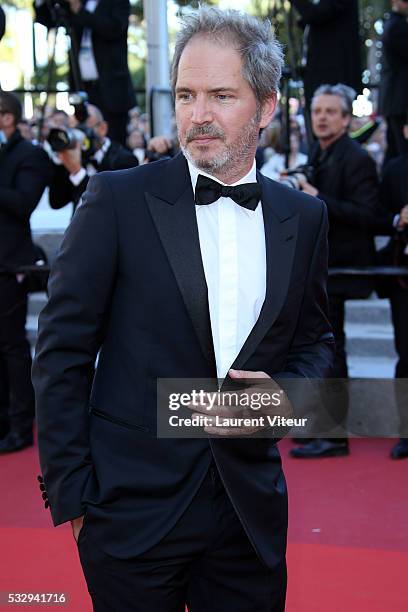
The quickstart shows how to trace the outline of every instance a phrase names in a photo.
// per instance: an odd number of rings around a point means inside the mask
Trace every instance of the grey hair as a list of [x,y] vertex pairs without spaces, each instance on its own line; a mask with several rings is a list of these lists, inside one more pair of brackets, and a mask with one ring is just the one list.
[[343,84],[339,83],[335,85],[324,84],[318,87],[314,92],[311,104],[312,106],[314,101],[318,96],[325,95],[331,95],[339,97],[341,101],[342,107],[343,115],[352,115],[353,110],[352,108],[353,102],[356,97],[356,91],[352,88]]
[[284,59],[281,45],[276,39],[269,20],[262,21],[246,13],[235,10],[222,10],[218,8],[200,5],[198,10],[183,17],[181,29],[177,35],[171,73],[171,84],[174,97],[178,71],[179,62],[183,51],[191,39],[196,35],[203,35],[217,41],[223,41],[228,38],[233,42],[242,59],[242,75],[251,87],[255,95],[258,105],[262,105],[271,94],[277,94],[279,90],[279,85]]

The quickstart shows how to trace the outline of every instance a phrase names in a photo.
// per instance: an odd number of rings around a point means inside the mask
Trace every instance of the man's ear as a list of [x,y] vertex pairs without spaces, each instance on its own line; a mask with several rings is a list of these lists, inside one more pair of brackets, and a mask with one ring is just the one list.
[[271,121],[273,117],[277,104],[277,95],[274,93],[263,102],[261,109],[261,113],[260,128],[266,127]]
[[106,121],[102,121],[100,125],[100,134],[102,138],[105,138],[107,135],[109,128],[108,124]]

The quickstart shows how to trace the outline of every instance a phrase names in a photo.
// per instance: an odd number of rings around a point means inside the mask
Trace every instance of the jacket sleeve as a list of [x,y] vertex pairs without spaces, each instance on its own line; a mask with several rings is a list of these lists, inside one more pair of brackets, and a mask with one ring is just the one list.
[[354,0],[321,0],[317,3],[314,3],[310,0],[291,0],[292,3],[296,8],[300,14],[304,23],[309,24],[322,24],[334,20],[350,6]]
[[77,205],[87,187],[89,179],[87,174],[78,185],[74,185],[70,180],[68,172],[62,165],[58,166],[54,165],[54,174],[50,185],[49,194],[49,200],[51,208],[55,209],[59,209],[72,202]]
[[19,165],[16,173],[13,187],[0,187],[0,210],[14,217],[23,222],[27,222],[40,200],[45,188],[49,182],[51,174],[51,167],[48,157],[44,151],[38,147],[32,149],[32,151]]
[[317,233],[314,237],[314,248],[311,260],[300,312],[295,332],[283,371],[279,373],[267,373],[277,380],[298,377],[307,378],[324,378],[330,375],[334,358],[335,349],[334,338],[328,316],[328,301],[326,288],[328,271],[328,223],[326,206],[322,203],[320,223]]
[[33,382],[36,394],[36,402],[40,461],[54,524],[59,524],[84,514],[83,495],[88,481],[92,474],[92,460],[88,439],[88,404],[95,361],[104,337],[104,333],[116,271],[117,248],[116,219],[110,187],[103,175],[96,175],[90,181],[81,206],[77,210],[64,238],[58,257],[52,267],[49,284],[49,300],[39,319],[39,333],[33,369]]
[[86,27],[91,29],[99,37],[109,41],[119,39],[127,33],[130,10],[130,5],[129,0],[110,0],[111,10],[109,15],[100,15],[97,10],[93,13],[83,8],[75,15],[71,15],[71,23],[75,26]]
[[328,270],[328,223],[326,206],[322,203],[321,219],[318,231],[313,238],[314,246],[301,307],[295,331],[283,370],[279,372],[266,371],[281,387],[289,400],[293,415],[297,417],[313,417],[319,412],[321,404],[320,396],[316,392],[316,379],[323,379],[331,377],[335,353],[335,342],[331,326],[328,317],[328,299],[326,290]]

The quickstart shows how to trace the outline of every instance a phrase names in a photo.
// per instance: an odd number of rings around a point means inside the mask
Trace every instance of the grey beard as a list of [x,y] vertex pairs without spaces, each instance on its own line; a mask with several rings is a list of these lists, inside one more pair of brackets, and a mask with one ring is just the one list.
[[217,173],[222,171],[223,174],[231,174],[240,166],[245,164],[253,155],[253,150],[258,138],[259,132],[259,127],[258,125],[259,117],[257,112],[250,120],[244,128],[242,133],[238,140],[219,154],[214,156],[212,159],[206,158],[200,158],[194,159],[185,145],[180,145],[183,153],[188,161],[198,168],[211,174]]

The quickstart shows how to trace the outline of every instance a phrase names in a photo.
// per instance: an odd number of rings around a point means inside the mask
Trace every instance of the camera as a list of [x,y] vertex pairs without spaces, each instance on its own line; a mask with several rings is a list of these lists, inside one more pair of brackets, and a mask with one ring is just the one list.
[[279,182],[292,188],[300,191],[301,189],[300,183],[305,180],[310,183],[312,182],[313,172],[314,174],[314,169],[312,165],[303,164],[291,169],[286,170],[283,176],[279,180]]
[[88,117],[87,104],[87,94],[83,92],[77,92],[69,95],[69,103],[75,108],[74,115],[80,124],[75,128],[51,128],[47,140],[52,150],[56,153],[75,148],[80,141],[83,158],[85,162],[96,153],[96,143],[97,139],[93,129],[86,126],[86,121]]
[[175,153],[174,149],[170,148],[166,153],[160,153],[146,149],[145,154],[145,158],[148,162],[152,162],[167,159],[174,157]]

